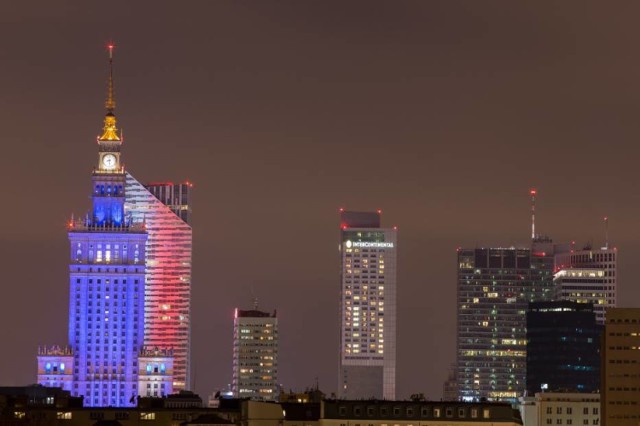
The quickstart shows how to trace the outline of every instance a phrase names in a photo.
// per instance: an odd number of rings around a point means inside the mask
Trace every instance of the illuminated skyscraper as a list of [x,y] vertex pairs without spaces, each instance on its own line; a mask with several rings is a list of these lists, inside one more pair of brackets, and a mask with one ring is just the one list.
[[555,256],[556,269],[555,278],[557,295],[558,299],[584,303],[593,303],[597,321],[601,325],[605,324],[606,308],[617,307],[617,248],[609,248],[608,244],[600,249],[593,249],[588,246],[581,250],[572,250]]
[[[127,172],[126,177],[126,187],[125,210],[135,222],[145,223],[148,236],[146,244],[145,317],[145,346],[149,348],[155,347],[173,349],[173,387],[176,391],[190,388],[190,308],[192,245],[192,228],[186,221],[189,217],[190,209],[188,196],[191,184],[153,184],[146,187]],[[167,204],[158,199],[154,193],[159,195]]]
[[457,334],[457,386],[460,399],[469,401],[484,398],[491,401],[502,400],[515,400],[525,390],[526,360],[526,313],[528,302],[535,301],[534,283],[538,276],[538,271],[532,268],[532,254],[530,249],[504,248],[458,249]]
[[258,311],[257,306],[252,310],[235,310],[234,323],[233,372],[232,392],[236,398],[247,398],[264,401],[278,401],[278,325],[276,313],[271,314],[266,312]]
[[348,399],[374,398],[391,400],[395,400],[396,370],[396,267],[397,229],[381,229],[380,212],[357,212],[341,211],[341,227],[339,248],[341,261],[340,341],[339,398]]
[[[158,388],[158,395],[171,393],[171,352],[146,353],[144,349],[144,320],[146,243],[148,235],[143,222],[136,222],[125,211],[126,174],[120,158],[122,142],[116,128],[115,105],[113,89],[111,50],[110,46],[110,73],[103,132],[98,139],[98,163],[92,174],[92,210],[82,219],[69,222],[70,257],[69,328],[68,337],[69,347],[64,349],[56,347],[41,349],[38,356],[38,383],[53,385],[57,382],[76,396],[84,396],[85,406],[118,406],[135,405],[135,397],[143,392],[140,388],[140,375],[153,375]],[[142,361],[147,371],[140,371]]]

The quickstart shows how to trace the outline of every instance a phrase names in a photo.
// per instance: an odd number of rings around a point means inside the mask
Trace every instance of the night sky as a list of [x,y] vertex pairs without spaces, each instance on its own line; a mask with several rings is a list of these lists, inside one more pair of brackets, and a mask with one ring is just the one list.
[[420,392],[436,400],[455,352],[456,247],[527,245],[530,233],[528,189],[538,187],[538,230],[561,241],[604,243],[603,215],[609,215],[611,243],[619,248],[619,305],[640,307],[640,290],[633,271],[640,254],[638,169],[640,90],[640,4],[579,1],[537,3],[474,1],[303,2],[259,1],[21,2],[4,3],[0,17],[0,134],[2,153],[0,344],[0,386],[34,383],[38,344],[66,343],[68,312],[68,242],[64,223],[72,213],[82,216],[89,206],[90,173],[97,160],[96,136],[102,127],[107,73],[106,42],[115,41],[116,113],[125,138],[123,159],[128,170],[140,181],[193,181],[194,257],[192,299],[192,344],[195,390],[203,396],[231,382],[233,307],[249,308],[255,294],[263,310],[277,309],[280,323],[280,381],[288,391],[318,384],[327,394],[336,390],[338,377],[339,207],[357,210],[382,209],[385,226],[398,225],[398,399]]

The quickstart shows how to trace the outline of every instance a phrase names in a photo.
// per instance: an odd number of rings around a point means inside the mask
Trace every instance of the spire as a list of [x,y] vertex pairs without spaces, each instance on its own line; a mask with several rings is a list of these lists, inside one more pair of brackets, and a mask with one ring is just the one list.
[[109,43],[108,47],[109,51],[109,69],[108,90],[107,99],[105,105],[108,112],[113,114],[113,112],[115,109],[115,101],[113,93],[113,51],[114,45]]
[[116,122],[116,118],[114,113],[115,107],[113,75],[113,51],[114,47],[113,43],[108,45],[109,55],[109,70],[108,87],[107,98],[105,105],[107,112],[104,121],[103,134],[99,137],[99,141],[121,141],[117,133]]

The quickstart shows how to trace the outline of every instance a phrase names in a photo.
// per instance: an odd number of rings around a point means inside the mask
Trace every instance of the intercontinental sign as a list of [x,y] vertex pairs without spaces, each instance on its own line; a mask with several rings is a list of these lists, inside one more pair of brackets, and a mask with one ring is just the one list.
[[349,248],[355,247],[356,248],[393,248],[394,244],[391,242],[353,242],[348,239],[345,243],[346,247]]

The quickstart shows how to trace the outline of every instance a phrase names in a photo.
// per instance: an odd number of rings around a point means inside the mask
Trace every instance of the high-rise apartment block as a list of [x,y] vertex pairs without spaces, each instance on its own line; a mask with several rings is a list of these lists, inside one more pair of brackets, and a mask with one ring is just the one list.
[[617,307],[617,249],[606,246],[599,249],[593,249],[588,246],[583,249],[566,251],[555,256],[556,271],[555,276],[557,299],[593,304],[598,324],[605,324],[605,312],[607,308]]
[[173,388],[177,391],[190,388],[190,311],[192,248],[192,229],[188,221],[190,214],[189,193],[191,184],[157,184],[143,185],[130,174],[126,173],[125,211],[137,223],[144,223],[148,238],[145,246],[146,256],[145,291],[145,338],[144,345],[149,348],[163,348],[172,349],[174,358],[173,367]]
[[600,383],[600,346],[601,326],[596,323],[596,318],[591,304],[566,301],[554,301],[550,302],[535,302],[530,304],[526,317],[527,341],[526,385],[529,395],[542,391],[598,392]]
[[339,248],[341,263],[340,338],[339,398],[348,399],[373,398],[395,400],[396,368],[396,267],[397,229],[381,228],[380,212],[361,212],[341,211],[341,227]]
[[608,308],[606,312],[606,319],[603,342],[601,397],[602,403],[602,415],[601,420],[603,426],[637,426],[640,422],[640,308]]
[[277,401],[279,396],[278,387],[278,325],[276,313],[270,313],[259,311],[256,306],[253,310],[242,310],[236,309],[234,317],[233,379],[232,386],[232,392],[236,398],[247,398],[264,401]]

